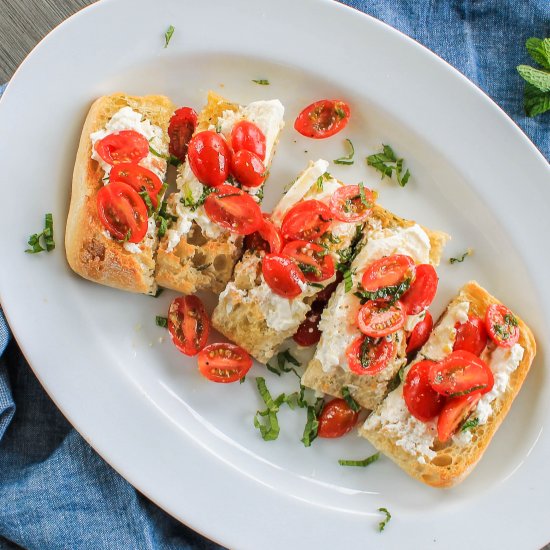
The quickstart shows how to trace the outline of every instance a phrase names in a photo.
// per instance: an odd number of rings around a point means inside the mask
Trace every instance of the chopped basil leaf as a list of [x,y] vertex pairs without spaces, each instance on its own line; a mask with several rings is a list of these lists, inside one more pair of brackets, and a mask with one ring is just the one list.
[[383,299],[388,301],[388,306],[394,305],[409,288],[411,283],[411,279],[407,278],[398,285],[393,285],[381,288],[374,291],[367,291],[360,285],[358,286],[358,290],[354,293],[360,300],[363,305],[366,301]]
[[320,283],[314,282],[312,282],[308,281],[307,284],[312,287],[317,288],[323,289],[324,287],[324,285]]
[[346,293],[352,290],[353,286],[352,271],[348,268],[343,274],[343,278],[345,287],[345,291]]
[[[53,215],[48,212],[45,216],[44,230],[41,233],[33,234],[28,238],[28,245],[33,248],[25,249],[25,252],[33,254],[45,251],[49,252],[55,249],[53,222]],[[42,239],[43,246],[40,241]]]
[[477,418],[470,419],[465,422],[464,423],[461,427],[461,431],[464,432],[471,429],[475,428],[479,423],[479,418],[475,417]]
[[472,254],[472,249],[468,248],[460,257],[456,257],[456,258],[453,257],[449,259],[449,263],[452,264],[456,263],[460,263],[464,261],[466,257]]
[[508,314],[508,313],[503,316],[503,320],[509,325],[514,327],[518,326],[518,322],[516,318],[511,314]]
[[449,394],[449,398],[453,398],[462,396],[467,395],[478,390],[484,389],[487,385],[478,385],[466,390]]
[[172,37],[174,33],[175,29],[175,27],[171,25],[170,25],[166,32],[165,33],[165,44],[164,48],[167,48]]
[[[277,417],[278,407],[273,400],[271,395],[265,383],[265,379],[261,377],[257,377],[256,380],[258,390],[267,408],[261,411],[257,411],[254,417],[254,424],[255,428],[259,429],[262,437],[264,441],[277,440],[280,430]],[[267,422],[261,420],[261,419],[267,417]]]
[[171,164],[172,165],[178,167],[181,163],[181,161],[176,157],[172,155],[165,155],[157,151],[153,148],[151,144],[149,144],[149,152],[155,156],[156,156],[165,160]]
[[298,266],[300,269],[304,274],[309,273],[313,274],[314,275],[321,275],[321,273],[320,269],[316,267],[309,264],[298,262]]
[[156,316],[155,321],[157,326],[164,328],[167,328],[168,324],[168,320],[166,317],[160,316]]
[[378,452],[362,460],[351,460],[339,459],[338,462],[341,466],[349,466],[362,467],[366,467],[379,459],[380,453]]
[[154,210],[149,194],[146,189],[142,186],[142,190],[137,193],[140,195],[144,202],[147,208],[147,213],[149,217],[153,214]]
[[358,412],[360,410],[360,406],[354,399],[351,395],[350,391],[348,386],[344,386],[341,391],[343,399],[345,400],[348,405],[354,412]]
[[353,157],[355,152],[353,144],[351,140],[346,138],[345,140],[348,144],[350,148],[350,153],[346,156],[333,160],[334,164],[347,165],[353,165],[354,163]]
[[306,415],[307,420],[304,429],[303,436],[301,440],[305,447],[309,447],[318,434],[318,428],[319,424],[318,419],[317,406],[318,400],[316,404],[307,406]]
[[359,187],[361,203],[367,208],[372,208],[373,204],[369,202],[366,198],[365,189],[363,182],[359,182],[358,187]]
[[339,244],[341,241],[340,237],[333,235],[333,233],[329,232],[325,232],[322,236],[322,238],[327,239],[333,244]]
[[380,522],[379,523],[379,531],[382,532],[391,518],[391,514],[390,513],[387,509],[382,507],[378,509],[378,511],[383,512],[386,516],[384,520]]
[[397,182],[402,188],[409,182],[410,174],[408,168],[403,175],[403,165],[404,159],[400,158],[397,158],[391,146],[387,145],[383,145],[383,151],[380,153],[374,154],[367,157],[367,164],[379,171],[382,175],[382,179],[385,177],[391,178],[395,170]]
[[184,206],[189,208],[194,212],[198,207],[203,205],[207,197],[215,190],[212,187],[204,186],[202,193],[198,200],[194,202],[192,191],[186,186],[184,190],[184,197],[179,200]]
[[253,82],[260,85],[270,85],[270,82],[266,79],[253,79],[252,82]]
[[339,107],[336,107],[335,110],[336,113],[339,118],[342,119],[346,118],[346,114],[344,110]]
[[364,225],[356,225],[356,232],[349,247],[338,251],[338,254],[340,258],[340,262],[337,263],[337,269],[343,273],[347,270],[349,265],[355,258],[359,253],[362,247],[361,238]]
[[296,367],[300,367],[301,365],[297,359],[292,355],[288,349],[284,351],[277,354],[277,366],[270,365],[270,363],[267,363],[266,366],[269,371],[279,376],[283,373],[293,372],[296,376],[300,377],[296,370],[292,367],[287,366],[287,362]]
[[246,379],[246,375],[244,375],[241,379],[240,377],[239,383],[242,384],[244,383]]

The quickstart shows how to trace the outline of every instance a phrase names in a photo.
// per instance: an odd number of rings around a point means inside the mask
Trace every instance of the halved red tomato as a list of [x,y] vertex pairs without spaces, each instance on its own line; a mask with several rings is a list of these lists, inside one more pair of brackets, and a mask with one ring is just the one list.
[[120,181],[128,184],[139,193],[146,189],[154,209],[158,204],[158,193],[162,186],[161,180],[155,173],[148,169],[137,164],[127,163],[115,164],[111,170],[109,176],[110,183]]
[[205,200],[204,207],[206,213],[210,219],[219,225],[235,233],[242,235],[247,235],[255,232],[262,226],[263,222],[262,214],[259,206],[250,195],[238,188],[230,185],[221,185],[214,190]]
[[367,219],[375,202],[375,194],[369,189],[365,188],[361,189],[359,185],[347,185],[338,188],[332,195],[329,202],[329,208],[334,218],[344,222],[359,222]]
[[350,109],[348,104],[339,100],[332,100],[324,99],[313,103],[304,108],[295,120],[294,127],[298,132],[306,137],[317,139],[327,138],[341,131],[348,123],[350,116]]
[[406,314],[399,300],[390,306],[386,300],[369,300],[360,309],[357,316],[357,323],[359,328],[365,335],[377,338],[393,333],[403,327],[406,319]]
[[446,402],[439,415],[437,426],[438,438],[441,442],[445,442],[452,436],[467,417],[476,407],[481,397],[481,392],[475,392],[463,396],[450,399]]
[[246,120],[241,120],[235,124],[231,132],[231,144],[234,152],[245,150],[255,154],[262,163],[265,159],[266,151],[266,140],[265,136],[259,127],[255,124]]
[[219,383],[230,383],[241,379],[250,369],[252,365],[252,360],[248,353],[239,346],[229,343],[215,343],[207,346],[198,353],[198,364],[200,373],[209,380]]
[[287,243],[284,247],[282,253],[295,261],[307,280],[313,282],[318,282],[326,280],[332,277],[335,273],[334,261],[327,249],[315,243],[301,240],[297,240]]
[[319,342],[321,336],[321,332],[318,327],[322,312],[323,307],[316,306],[315,302],[304,320],[300,325],[297,331],[293,336],[294,341],[301,346],[306,347],[316,344]]
[[497,346],[508,348],[512,347],[519,340],[520,332],[517,319],[511,311],[505,306],[501,304],[491,304],[487,310],[485,321],[488,334]]
[[96,201],[99,218],[104,227],[108,230],[112,237],[118,240],[126,240],[132,243],[138,243],[142,241],[146,234],[148,227],[148,219],[147,208],[143,200],[131,186],[122,182],[114,182],[102,187],[97,194]]
[[481,391],[481,393],[486,393],[492,389],[494,382],[493,373],[487,364],[477,356],[467,351],[462,350],[460,351],[455,351],[442,360],[432,365],[429,375],[429,380],[432,387],[436,392],[449,397],[454,397],[467,394],[476,391]]
[[323,235],[329,227],[332,217],[330,210],[325,204],[317,200],[306,200],[298,203],[287,212],[283,220],[281,228],[283,236],[286,240],[301,240],[314,241]]
[[408,291],[401,297],[401,301],[408,315],[415,315],[426,309],[432,302],[436,294],[438,283],[438,276],[433,266],[429,264],[421,264],[416,267],[415,277]]
[[251,249],[262,250],[276,254],[280,253],[283,247],[283,239],[280,230],[270,220],[270,215],[262,212],[263,220],[262,224],[256,232],[247,236],[245,240],[245,250]]
[[361,335],[352,342],[347,348],[346,353],[349,369],[356,374],[363,375],[374,375],[384,370],[395,354],[396,349],[394,340],[390,339],[382,338],[377,341],[367,336]]
[[169,150],[170,154],[178,158],[181,162],[185,162],[185,157],[187,153],[189,142],[195,130],[197,123],[197,114],[191,107],[181,107],[175,111],[170,120],[168,131],[169,139],[170,137]]
[[202,303],[198,297],[191,295],[175,298],[170,305],[168,315],[168,329],[170,333],[174,344],[184,354],[190,356],[196,355],[199,351],[205,347],[207,341],[210,328],[210,320]]
[[95,143],[95,149],[99,156],[108,164],[113,165],[120,163],[137,163],[148,155],[149,151],[149,142],[143,135],[136,131],[132,130],[123,130],[121,131],[109,134]]
[[468,320],[464,323],[457,323],[455,326],[456,332],[456,336],[453,348],[454,351],[464,350],[472,353],[475,355],[480,356],[487,344],[488,337],[484,321],[477,316],[469,315]]
[[421,348],[428,339],[433,327],[433,319],[429,311],[425,311],[425,318],[418,322],[410,334],[407,344],[406,353],[409,354]]
[[283,297],[290,299],[294,298],[302,293],[302,286],[306,284],[305,277],[292,259],[286,256],[275,254],[267,254],[262,261],[262,273],[267,284],[273,292]]
[[189,142],[188,147],[188,160],[191,170],[200,182],[211,187],[216,187],[222,185],[226,180],[229,174],[231,158],[231,150],[223,137],[213,131],[208,130],[197,133],[193,136]]
[[318,436],[322,438],[337,438],[342,436],[349,432],[356,424],[360,413],[353,411],[344,399],[336,398],[325,404],[321,412],[319,417]]
[[235,179],[244,186],[254,188],[261,186],[265,181],[267,174],[264,164],[257,155],[247,150],[242,149],[233,154],[231,162],[231,172]]
[[437,416],[440,412],[445,402],[445,398],[434,390],[431,386],[429,379],[429,374],[431,369],[435,362],[428,360],[423,360],[413,365],[408,372],[405,381],[403,388],[403,397],[409,411],[414,417],[424,422],[426,422]]
[[381,258],[375,261],[368,266],[363,275],[361,284],[364,289],[368,291],[375,291],[385,287],[398,285],[406,279],[413,280],[415,273],[415,265],[413,260],[410,256],[398,254]]

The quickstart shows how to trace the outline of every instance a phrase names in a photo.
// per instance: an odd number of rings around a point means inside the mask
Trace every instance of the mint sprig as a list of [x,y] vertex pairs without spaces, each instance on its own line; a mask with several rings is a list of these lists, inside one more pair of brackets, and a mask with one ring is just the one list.
[[526,81],[524,93],[524,106],[527,116],[532,117],[536,116],[550,110],[550,38],[539,39],[531,36],[526,42],[526,48],[531,57],[541,68],[524,65],[517,66],[517,70],[521,77]]

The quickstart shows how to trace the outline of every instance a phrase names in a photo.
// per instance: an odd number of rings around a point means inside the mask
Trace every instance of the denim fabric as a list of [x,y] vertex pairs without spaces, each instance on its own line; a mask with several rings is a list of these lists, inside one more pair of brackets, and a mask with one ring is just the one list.
[[[218,547],[172,519],[136,491],[103,461],[68,423],[43,391],[13,340],[8,344],[9,333],[0,309],[0,488],[0,548],[12,548],[10,541],[30,549],[213,549]],[[531,120],[524,115],[522,106],[523,82],[514,69],[517,64],[530,62],[523,43],[528,36],[550,37],[550,0],[348,0],[343,2],[382,20],[421,42],[457,68],[495,100],[520,126],[546,157],[550,159],[550,112]]]

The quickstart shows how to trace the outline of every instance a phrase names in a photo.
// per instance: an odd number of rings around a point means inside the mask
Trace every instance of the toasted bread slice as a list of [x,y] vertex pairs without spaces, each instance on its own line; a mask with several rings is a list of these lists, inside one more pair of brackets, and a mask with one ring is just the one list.
[[[496,347],[492,342],[488,344],[481,356],[491,368],[495,376],[495,386],[489,393],[485,394],[469,418],[477,418],[479,423],[467,431],[459,431],[446,443],[441,443],[437,438],[437,428],[435,420],[424,423],[411,416],[403,399],[403,383],[388,395],[381,405],[369,416],[359,433],[366,438],[378,449],[384,453],[411,476],[433,487],[446,487],[454,485],[464,479],[480,459],[509,410],[526,377],[536,352],[536,345],[532,332],[522,320],[516,317],[520,331],[519,342],[509,349]],[[468,313],[484,318],[488,307],[500,302],[475,282],[469,282],[463,287],[444,313],[417,357],[406,369],[404,379],[412,364],[425,358],[439,360],[451,352],[456,334],[455,323],[466,321]]]
[[[135,113],[141,114],[144,124],[150,123],[161,130],[156,132],[155,144],[159,151],[168,153],[167,127],[175,106],[164,96],[136,97],[118,93],[97,99],[93,104],[85,121],[78,149],[73,176],[71,199],[65,237],[66,254],[70,267],[82,277],[101,284],[137,293],[155,294],[157,287],[154,278],[154,255],[158,243],[156,227],[150,222],[147,236],[137,246],[113,240],[99,220],[96,205],[96,194],[104,184],[105,171],[96,160],[92,159],[93,152],[91,134],[102,130],[121,109],[130,107]],[[166,170],[166,161],[151,154],[144,161],[162,177]]]
[[[242,237],[223,229],[208,219],[202,206],[208,189],[200,183],[194,175],[189,165],[185,163],[179,168],[177,180],[178,191],[169,197],[168,210],[177,220],[161,241],[157,256],[156,279],[159,285],[185,293],[190,294],[202,289],[207,289],[217,293],[221,292],[231,277],[235,263],[242,255]],[[207,104],[199,116],[196,132],[216,129],[230,142],[231,129],[238,120],[245,119],[257,124],[266,136],[266,154],[265,167],[269,168],[283,123],[284,108],[278,100],[255,102],[246,106],[240,106],[230,102],[210,91]],[[245,189],[260,202],[263,188]]]
[[[244,348],[261,363],[266,363],[274,354],[276,350],[283,341],[294,334],[306,316],[315,297],[322,289],[317,286],[307,285],[301,295],[291,300],[279,296],[272,292],[261,274],[261,265],[264,252],[251,250],[246,252],[242,260],[236,266],[233,279],[221,294],[212,317],[213,326],[224,335]],[[345,184],[335,179],[327,173],[329,162],[322,160],[311,163],[300,175],[275,208],[271,217],[272,221],[275,225],[280,225],[285,213],[295,204],[303,199],[314,199],[327,201],[334,190]],[[332,255],[335,263],[341,261],[339,253],[350,248],[357,236],[358,224],[353,223],[333,222],[326,235],[324,244]],[[334,281],[335,277],[321,283],[323,288]]]
[[[345,282],[340,283],[322,314],[319,326],[322,335],[315,354],[302,377],[302,385],[336,397],[342,397],[342,388],[347,387],[354,399],[362,406],[372,410],[383,398],[387,391],[388,385],[402,366],[406,363],[406,331],[414,329],[414,323],[408,323],[405,328],[393,334],[394,351],[387,367],[376,375],[359,375],[352,372],[347,368],[346,348],[361,335],[355,321],[360,307],[360,300],[354,294],[366,268],[371,262],[387,255],[396,254],[408,254],[418,263],[429,263],[438,265],[444,245],[449,237],[444,233],[423,228],[413,222],[401,218],[377,205],[373,210],[364,230],[366,243],[351,265],[351,273],[352,287],[346,292]],[[411,320],[418,322],[422,316],[420,315]]]

